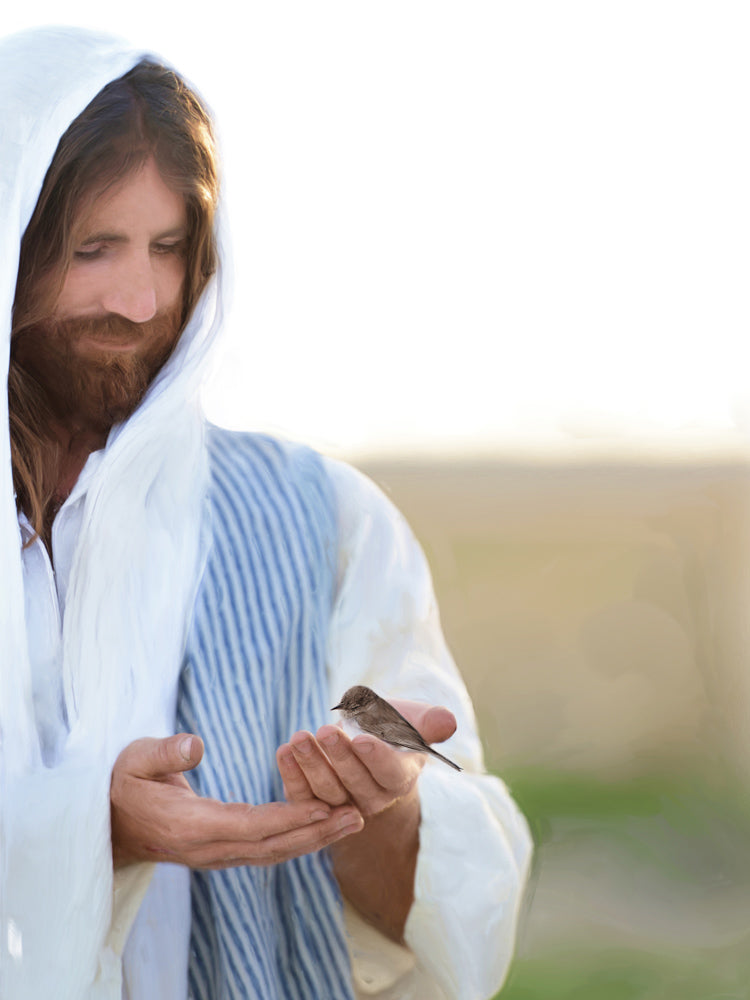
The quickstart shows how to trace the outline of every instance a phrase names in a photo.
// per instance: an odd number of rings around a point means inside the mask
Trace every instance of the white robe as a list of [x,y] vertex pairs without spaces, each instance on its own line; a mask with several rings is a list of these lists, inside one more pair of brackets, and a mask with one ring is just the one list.
[[[87,485],[79,539],[74,548],[62,632],[60,675],[68,733],[55,752],[54,767],[46,765],[35,724],[34,695],[25,617],[23,571],[11,471],[6,393],[0,394],[0,873],[0,995],[7,999],[120,997],[121,963],[108,940],[112,918],[113,880],[109,826],[109,783],[112,765],[122,747],[141,734],[168,735],[173,723],[162,710],[169,673],[179,670],[186,626],[204,555],[199,527],[207,477],[203,418],[197,401],[209,351],[221,325],[223,296],[221,272],[203,295],[175,351],[129,422],[115,427]],[[0,275],[0,358],[7,374],[12,308],[21,237],[31,217],[46,172],[62,133],[107,83],[123,75],[145,55],[121,42],[73,29],[43,29],[0,41],[0,217],[3,271]],[[136,887],[149,870],[133,866],[125,880]],[[165,664],[164,676],[152,670],[153,661]],[[127,535],[116,527],[127,522]]]
[[[221,267],[171,357],[132,419],[112,431],[104,451],[92,456],[53,533],[56,577],[39,543],[22,550],[10,470],[7,403],[0,404],[0,590],[0,995],[9,1000],[48,998],[118,1000],[122,993],[122,952],[154,866],[133,865],[113,880],[109,831],[109,780],[114,757],[132,738],[172,733],[176,688],[186,627],[205,551],[198,527],[207,474],[198,394],[209,351],[221,325],[224,298]],[[406,928],[407,949],[396,947],[349,913],[355,982],[362,995],[436,1000],[441,995],[468,1000],[489,995],[507,968],[530,848],[527,829],[500,781],[484,776],[471,708],[444,645],[424,560],[399,516],[368,483],[337,462],[328,465],[340,504],[339,589],[330,631],[331,698],[355,682],[388,690],[389,663],[378,656],[364,630],[352,625],[364,605],[382,622],[398,622],[405,596],[421,616],[411,695],[438,702],[446,684],[460,720],[453,752],[467,767],[458,804],[455,780],[438,765],[427,766],[420,780],[422,823],[415,900]],[[58,29],[24,34],[0,43],[0,236],[6,270],[0,278],[3,362],[7,366],[11,310],[20,241],[61,133],[105,84],[126,72],[143,55],[120,43],[78,31]],[[185,873],[158,878],[135,925],[135,935],[166,926],[179,970],[187,963]],[[131,1000],[154,997],[154,972],[166,951],[152,947],[154,967],[130,965],[127,976]],[[469,857],[489,889],[480,899],[468,892],[456,858]],[[175,997],[183,995],[181,971],[172,979]],[[110,528],[127,522],[127,535]]]

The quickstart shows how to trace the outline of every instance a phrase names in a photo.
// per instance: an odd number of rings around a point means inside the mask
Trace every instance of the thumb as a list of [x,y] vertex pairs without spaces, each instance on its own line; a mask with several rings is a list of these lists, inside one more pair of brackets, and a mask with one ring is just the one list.
[[427,743],[443,742],[451,737],[457,728],[457,721],[455,715],[448,709],[442,706],[436,706],[421,702],[393,699],[392,704],[417,730]]
[[433,706],[425,715],[423,722],[423,737],[429,743],[439,743],[448,739],[455,733],[457,726],[457,721],[454,714],[446,708],[441,706]]
[[440,743],[450,738],[457,728],[456,718],[452,712],[443,706],[431,706],[423,705],[420,712],[415,712],[415,718],[409,719],[428,744]]
[[123,750],[118,759],[118,764],[126,770],[141,777],[154,780],[165,778],[172,774],[192,770],[202,759],[204,749],[202,740],[196,735],[182,733],[165,738],[144,738],[134,741]]

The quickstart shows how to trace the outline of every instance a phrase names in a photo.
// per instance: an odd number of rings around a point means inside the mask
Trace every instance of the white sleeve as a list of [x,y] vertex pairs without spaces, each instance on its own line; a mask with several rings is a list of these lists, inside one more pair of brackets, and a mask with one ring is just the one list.
[[519,908],[531,856],[531,842],[527,825],[500,779],[486,774],[471,701],[444,642],[427,562],[404,518],[369,479],[343,463],[325,459],[338,504],[339,576],[329,640],[329,674],[333,703],[353,684],[366,684],[385,697],[421,700],[446,706],[457,716],[457,732],[440,748],[466,770],[461,775],[429,759],[419,779],[421,811],[420,838],[414,901],[406,926],[407,949],[397,947],[346,911],[357,995],[404,1000],[485,1000],[499,990],[511,960]]

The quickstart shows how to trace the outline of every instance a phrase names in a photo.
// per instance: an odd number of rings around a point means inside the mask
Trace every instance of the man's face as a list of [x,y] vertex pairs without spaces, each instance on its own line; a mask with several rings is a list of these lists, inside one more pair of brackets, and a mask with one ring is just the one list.
[[97,198],[83,217],[75,219],[75,246],[62,287],[49,319],[20,335],[14,349],[14,358],[44,386],[56,413],[63,422],[105,431],[115,422],[125,419],[136,408],[151,380],[169,356],[179,336],[186,265],[187,218],[184,198],[166,186],[152,158],[143,167]]

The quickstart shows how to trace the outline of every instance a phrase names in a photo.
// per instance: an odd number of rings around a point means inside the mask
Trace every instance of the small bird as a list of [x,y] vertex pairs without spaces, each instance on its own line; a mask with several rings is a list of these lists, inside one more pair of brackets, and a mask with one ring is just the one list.
[[420,734],[393,706],[368,687],[357,684],[346,691],[338,705],[334,706],[332,710],[340,710],[345,720],[355,723],[363,733],[372,735],[393,746],[430,754],[458,771],[463,770],[460,766],[439,753],[426,743]]

